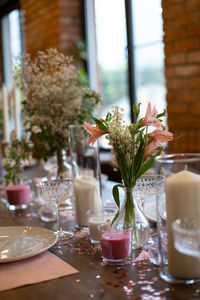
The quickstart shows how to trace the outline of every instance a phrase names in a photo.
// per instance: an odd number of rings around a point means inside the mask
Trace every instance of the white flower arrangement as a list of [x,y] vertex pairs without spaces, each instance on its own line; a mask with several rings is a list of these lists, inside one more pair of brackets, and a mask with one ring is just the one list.
[[45,148],[43,157],[54,154],[58,150],[65,149],[68,144],[68,125],[76,123],[81,123],[85,118],[89,119],[89,116],[93,109],[100,101],[100,96],[93,91],[89,91],[87,87],[80,86],[77,75],[76,69],[72,63],[72,57],[66,56],[54,49],[50,48],[45,51],[39,51],[34,59],[27,53],[20,62],[21,65],[16,72],[15,78],[23,93],[24,99],[24,114],[25,120],[24,124],[27,132],[30,132],[30,138],[34,144],[39,145],[40,151]]

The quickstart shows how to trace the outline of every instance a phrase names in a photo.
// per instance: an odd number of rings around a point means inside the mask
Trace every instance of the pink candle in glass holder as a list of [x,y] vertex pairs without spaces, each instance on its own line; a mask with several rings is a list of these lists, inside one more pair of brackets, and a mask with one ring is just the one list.
[[128,259],[130,257],[132,248],[131,246],[132,236],[132,230],[131,228],[129,229],[123,229],[107,231],[101,233],[101,238],[100,242],[101,244],[103,261],[107,263],[115,264],[118,263],[122,263]]
[[30,189],[29,185],[25,184],[20,184],[18,185],[10,185],[6,187],[6,189],[7,199],[10,205],[21,206],[19,205],[28,204],[30,201]]

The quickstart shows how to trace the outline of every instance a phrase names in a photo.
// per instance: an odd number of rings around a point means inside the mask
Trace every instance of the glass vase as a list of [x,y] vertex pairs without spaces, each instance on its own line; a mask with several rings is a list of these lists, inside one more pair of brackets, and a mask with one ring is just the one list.
[[118,228],[119,224],[122,223],[130,224],[130,227],[132,227],[132,248],[133,250],[137,249],[141,247],[148,241],[149,237],[149,224],[142,210],[141,210],[133,196],[133,189],[131,188],[122,188],[119,193],[122,200],[122,204],[119,210],[119,214],[117,218],[114,222],[113,224],[113,228]]
[[79,228],[88,226],[88,218],[87,211],[91,209],[97,210],[101,210],[102,206],[101,191],[101,184],[99,151],[98,142],[94,146],[88,145],[88,134],[82,125],[69,125],[70,137],[70,150],[72,169],[75,199],[76,226]]
[[[157,185],[157,217],[158,239],[159,276],[164,280],[171,283],[180,283],[191,284],[200,280],[200,260],[196,257],[191,256],[191,250],[194,244],[192,240],[189,240],[190,246],[190,252],[185,244],[185,252],[179,251],[176,249],[176,245],[173,233],[173,225],[176,219],[180,220],[187,218],[200,225],[199,213],[200,209],[200,154],[190,154],[185,153],[181,154],[175,154],[156,157],[155,164],[157,173],[166,176],[165,183],[163,190],[161,190],[160,184]],[[185,237],[182,237],[184,242]]]

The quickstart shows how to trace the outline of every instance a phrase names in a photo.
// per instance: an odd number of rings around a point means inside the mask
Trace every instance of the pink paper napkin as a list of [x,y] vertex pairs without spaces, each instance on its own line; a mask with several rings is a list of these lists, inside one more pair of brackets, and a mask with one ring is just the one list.
[[0,291],[2,291],[22,286],[49,280],[61,277],[78,273],[78,270],[77,270],[53,254],[48,251],[41,254],[27,259],[14,262],[0,264]]

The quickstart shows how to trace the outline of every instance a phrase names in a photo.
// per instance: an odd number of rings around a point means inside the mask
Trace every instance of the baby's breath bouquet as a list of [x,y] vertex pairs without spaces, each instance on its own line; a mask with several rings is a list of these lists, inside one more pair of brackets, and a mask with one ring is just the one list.
[[39,51],[34,59],[28,54],[21,59],[20,63],[15,75],[17,82],[23,93],[24,99],[24,120],[25,130],[30,134],[30,139],[33,143],[34,147],[41,158],[46,159],[56,153],[61,160],[62,150],[68,148],[68,124],[82,123],[85,118],[89,120],[91,113],[100,101],[100,97],[96,92],[92,91],[85,87],[82,87],[79,83],[76,69],[72,63],[72,57],[66,56],[54,49],[50,48],[45,51]]
[[25,159],[26,159],[29,148],[28,144],[23,140],[20,140],[16,138],[16,132],[12,130],[11,137],[11,142],[7,147],[6,145],[5,153],[5,157],[3,160],[3,166],[6,173],[4,177],[4,181],[6,186],[10,184],[17,185],[21,183],[22,177],[23,168]]
[[[135,206],[133,199],[133,188],[135,185],[138,178],[153,166],[155,157],[158,155],[163,154],[163,143],[173,140],[173,134],[167,131],[165,127],[162,124],[162,119],[165,115],[165,111],[158,115],[156,108],[151,109],[151,105],[149,102],[146,114],[144,118],[139,119],[140,105],[134,105],[135,122],[129,125],[123,120],[123,110],[116,106],[113,107],[112,112],[107,114],[105,119],[99,119],[93,118],[97,128],[95,128],[87,122],[84,122],[84,126],[90,135],[88,142],[93,144],[100,136],[105,135],[112,147],[112,152],[114,153],[117,165],[120,171],[122,179],[122,184],[118,184],[113,187],[113,196],[119,209],[112,223],[116,225],[120,218],[123,217],[123,221],[133,227],[135,239],[138,241],[139,237],[136,225]],[[120,202],[119,187],[124,188],[126,195],[123,207]],[[154,127],[153,131],[150,130]]]

